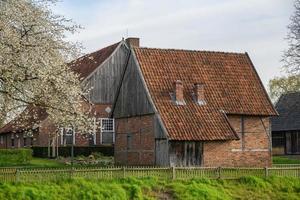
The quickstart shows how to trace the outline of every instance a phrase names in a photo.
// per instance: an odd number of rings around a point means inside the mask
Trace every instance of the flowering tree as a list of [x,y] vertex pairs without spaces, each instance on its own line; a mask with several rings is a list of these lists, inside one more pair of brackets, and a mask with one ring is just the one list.
[[77,127],[83,127],[87,120],[87,117],[81,108],[80,104],[82,93],[79,77],[71,71],[67,64],[72,59],[78,56],[78,45],[65,41],[66,34],[75,32],[79,27],[72,22],[61,16],[54,15],[49,7],[55,0],[0,0],[0,119],[0,123],[17,112],[23,109],[29,105],[37,106],[46,109],[50,118],[55,124],[64,125],[76,123]]

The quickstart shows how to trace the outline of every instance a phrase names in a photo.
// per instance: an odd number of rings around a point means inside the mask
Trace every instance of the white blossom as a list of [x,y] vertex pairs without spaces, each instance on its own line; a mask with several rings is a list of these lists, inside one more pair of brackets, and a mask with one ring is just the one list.
[[35,105],[46,109],[51,120],[59,126],[63,125],[76,124],[77,129],[85,129],[88,121],[87,115],[81,107],[82,98],[83,92],[80,86],[79,76],[72,71],[67,63],[78,56],[80,49],[78,45],[65,41],[66,34],[75,32],[80,27],[71,21],[61,16],[54,15],[49,8],[49,4],[56,2],[52,0],[0,0],[0,117],[2,120],[12,116],[20,111],[29,105]]

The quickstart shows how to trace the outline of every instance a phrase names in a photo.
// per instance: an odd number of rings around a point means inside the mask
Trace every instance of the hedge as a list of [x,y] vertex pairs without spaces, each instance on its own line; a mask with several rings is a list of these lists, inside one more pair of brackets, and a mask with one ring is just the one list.
[[[88,156],[95,152],[103,154],[105,156],[113,156],[114,154],[114,147],[112,146],[105,146],[85,147],[81,147],[75,146],[74,149],[74,156]],[[32,147],[34,157],[47,158],[48,156],[48,147]],[[60,147],[58,148],[58,152],[59,156],[67,157],[71,156],[71,147],[69,146],[65,146],[67,147]]]
[[22,165],[27,164],[31,161],[32,157],[32,150],[30,149],[0,149],[0,166],[3,165],[11,164],[12,165]]

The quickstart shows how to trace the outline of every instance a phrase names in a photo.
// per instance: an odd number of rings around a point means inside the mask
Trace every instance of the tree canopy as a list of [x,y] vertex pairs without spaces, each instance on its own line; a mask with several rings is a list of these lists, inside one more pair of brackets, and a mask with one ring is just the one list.
[[72,72],[67,63],[72,59],[78,56],[80,48],[76,44],[66,41],[66,34],[74,33],[79,27],[70,20],[52,13],[49,6],[56,1],[50,0],[0,0],[0,117],[2,120],[8,117],[30,105],[46,108],[50,118],[56,124],[65,124],[76,123],[79,127],[86,122],[87,118],[80,105],[82,92],[78,75]]
[[284,66],[285,69],[289,74],[298,75],[300,74],[300,0],[295,0],[294,7],[295,9],[293,14],[290,19],[291,21],[292,22],[288,25],[288,29],[287,40],[289,48],[284,52],[284,55],[283,60],[285,65]]
[[284,62],[283,68],[286,74],[285,76],[272,78],[269,82],[269,89],[271,98],[275,101],[282,94],[290,92],[300,91],[300,0],[295,0],[294,6],[295,10],[291,18],[291,22],[288,27],[288,32],[286,40],[287,40],[289,48],[284,52],[282,61]]

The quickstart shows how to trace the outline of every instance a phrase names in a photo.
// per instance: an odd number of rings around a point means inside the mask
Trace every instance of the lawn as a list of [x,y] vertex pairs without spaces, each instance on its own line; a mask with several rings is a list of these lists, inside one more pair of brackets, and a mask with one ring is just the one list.
[[[2,162],[0,165],[2,167],[37,167],[48,168],[63,167],[67,167],[71,165],[71,163],[70,158],[60,158],[58,161],[58,159],[38,158],[34,157],[26,164],[18,164],[7,162]],[[101,159],[101,162],[97,163],[93,163],[83,162],[86,161],[81,158],[83,157],[78,157],[80,158],[74,158],[74,167],[87,166],[97,166],[101,167],[106,166],[106,164],[102,162],[108,162],[110,161],[110,157]],[[80,164],[79,162],[80,160]]]
[[285,156],[273,156],[273,164],[300,164],[300,159],[297,159]]
[[66,166],[65,164],[54,159],[38,158],[33,157],[29,162],[29,163],[24,164],[20,164],[12,163],[8,161],[5,162],[1,162],[0,166],[3,167],[43,167],[47,168],[58,167],[62,167]]
[[138,179],[130,178],[106,181],[104,180],[100,181],[80,179],[65,180],[57,182],[48,182],[44,184],[32,183],[0,183],[0,199],[14,200],[25,199],[44,199],[42,200],[53,199],[61,200],[68,199],[78,199],[82,200],[95,199],[121,199],[177,199],[181,200],[190,199],[226,200],[235,199],[264,199],[268,200],[285,199],[299,199],[300,193],[300,179],[294,178],[286,178],[270,177],[266,179],[253,177],[245,177],[235,180],[219,180],[197,179],[187,181],[177,180],[176,181],[151,178]]
[[48,168],[57,167],[62,167],[66,166],[65,164],[57,161],[58,160],[52,159],[40,158],[36,158],[34,157],[27,166],[34,167],[43,167],[47,168],[50,167]]
[[[66,167],[71,166],[71,157],[59,157],[55,159],[31,157],[32,152],[27,149],[19,149],[17,150],[4,150],[0,151],[0,167],[38,167],[47,168],[62,167]],[[99,153],[94,153],[87,157],[81,156],[74,157],[73,162],[73,167],[88,166],[94,166],[101,167],[112,166],[114,162],[113,157],[109,156],[104,156]]]
[[[54,167],[61,167],[70,166],[70,161],[69,161],[65,163],[60,160],[55,159],[39,158],[33,157],[32,160],[30,160],[28,164],[26,164],[18,165],[7,162],[3,162],[0,164],[2,168],[3,167],[19,167],[17,166],[24,167],[45,167],[49,168]],[[294,159],[286,157],[280,156],[273,156],[273,164],[300,164],[300,160],[298,159]],[[110,159],[110,157],[106,158],[102,158],[102,162],[103,161]],[[75,163],[74,166],[82,166],[81,164]],[[75,158],[76,161],[76,159],[79,160],[83,158]],[[101,166],[101,164],[98,165]]]

